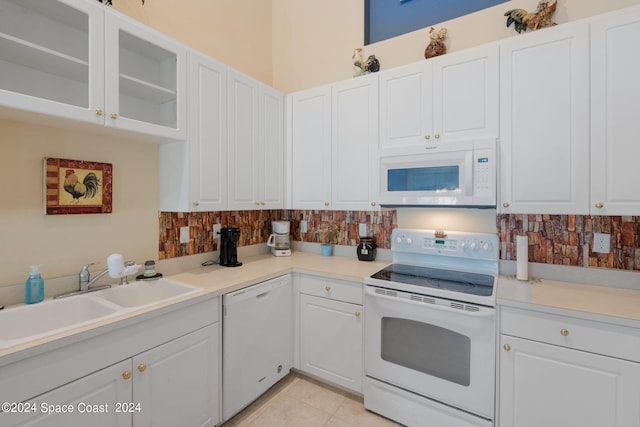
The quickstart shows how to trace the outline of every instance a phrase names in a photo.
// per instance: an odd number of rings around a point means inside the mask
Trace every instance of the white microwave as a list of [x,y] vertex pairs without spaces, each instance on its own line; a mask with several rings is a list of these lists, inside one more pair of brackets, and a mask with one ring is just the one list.
[[384,206],[428,206],[479,207],[490,208],[496,206],[497,180],[497,139],[451,142],[437,146],[428,146],[425,153],[390,156],[381,156],[380,161],[380,192],[379,203]]

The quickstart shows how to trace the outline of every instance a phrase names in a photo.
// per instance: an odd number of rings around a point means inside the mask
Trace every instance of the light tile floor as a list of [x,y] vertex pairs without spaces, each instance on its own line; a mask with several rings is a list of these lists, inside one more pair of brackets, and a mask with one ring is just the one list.
[[296,373],[291,373],[244,410],[225,423],[222,427],[389,427],[400,427],[400,425],[385,418],[365,410],[362,398],[350,394]]

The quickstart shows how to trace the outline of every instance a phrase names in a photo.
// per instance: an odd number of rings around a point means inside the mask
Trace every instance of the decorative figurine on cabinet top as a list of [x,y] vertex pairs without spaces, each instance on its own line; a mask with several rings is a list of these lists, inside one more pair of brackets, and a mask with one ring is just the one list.
[[507,16],[506,26],[509,27],[513,22],[514,26],[514,29],[519,33],[528,29],[533,30],[558,25],[552,21],[552,16],[556,9],[557,4],[557,0],[543,0],[538,3],[536,11],[534,13],[530,13],[523,9],[515,9],[505,12],[504,16]]
[[429,32],[431,40],[429,44],[426,48],[424,53],[425,59],[428,59],[437,56],[442,55],[446,53],[446,47],[444,41],[447,35],[447,28],[442,28],[436,32],[432,26]]
[[373,55],[369,56],[365,62],[363,59],[362,48],[355,48],[352,56],[354,72],[354,76],[358,76],[369,73],[376,72],[380,71],[380,64],[378,59]]

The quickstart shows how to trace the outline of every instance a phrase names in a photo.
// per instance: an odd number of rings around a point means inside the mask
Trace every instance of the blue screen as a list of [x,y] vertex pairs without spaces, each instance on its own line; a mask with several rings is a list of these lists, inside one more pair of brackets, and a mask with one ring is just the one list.
[[[365,45],[373,43],[427,27],[505,2],[508,0],[365,0]],[[430,41],[425,39],[425,46]]]
[[459,170],[458,166],[442,166],[440,167],[410,168],[389,169],[387,172],[387,191],[453,191],[459,189]]

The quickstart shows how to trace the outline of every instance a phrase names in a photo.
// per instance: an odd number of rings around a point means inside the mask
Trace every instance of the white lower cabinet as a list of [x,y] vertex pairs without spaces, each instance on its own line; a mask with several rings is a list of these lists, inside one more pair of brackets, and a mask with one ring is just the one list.
[[358,393],[362,393],[363,365],[363,323],[362,284],[308,276],[301,276],[300,291],[300,369],[307,373]]
[[503,310],[500,344],[499,415],[499,425],[503,427],[531,427],[548,426],[579,427],[627,427],[640,425],[640,412],[637,405],[640,400],[640,365],[637,361],[639,352],[635,354],[636,361],[623,360],[636,350],[639,342],[637,330],[582,320],[562,316],[544,315],[529,311]]
[[0,365],[0,402],[16,402],[13,411],[0,410],[0,426],[7,427],[23,426],[62,427],[176,427],[212,427],[220,423],[220,395],[221,381],[219,297],[195,303],[142,320],[128,319],[128,325],[111,325],[104,334],[91,334],[87,339],[57,346],[43,353],[23,357],[12,363]]
[[131,402],[131,382],[123,379],[123,373],[131,371],[131,361],[127,360],[104,369],[35,398],[24,402],[26,407],[16,407],[21,413],[2,414],[2,426],[12,426],[49,427],[53,426],[76,427],[84,427],[88,425],[95,427],[120,427],[131,426],[132,413],[118,412],[118,406],[126,402]]
[[134,357],[132,361],[133,385],[132,402],[140,405],[142,410],[133,412],[133,427],[146,426],[150,427],[163,426],[215,426],[219,419],[219,328],[219,324],[214,324]]
[[120,427],[131,426],[215,426],[219,419],[218,356],[219,324],[214,324],[99,371],[32,399],[26,401],[30,414],[6,414],[1,425],[10,426],[83,427],[89,425],[93,427],[106,426]]

